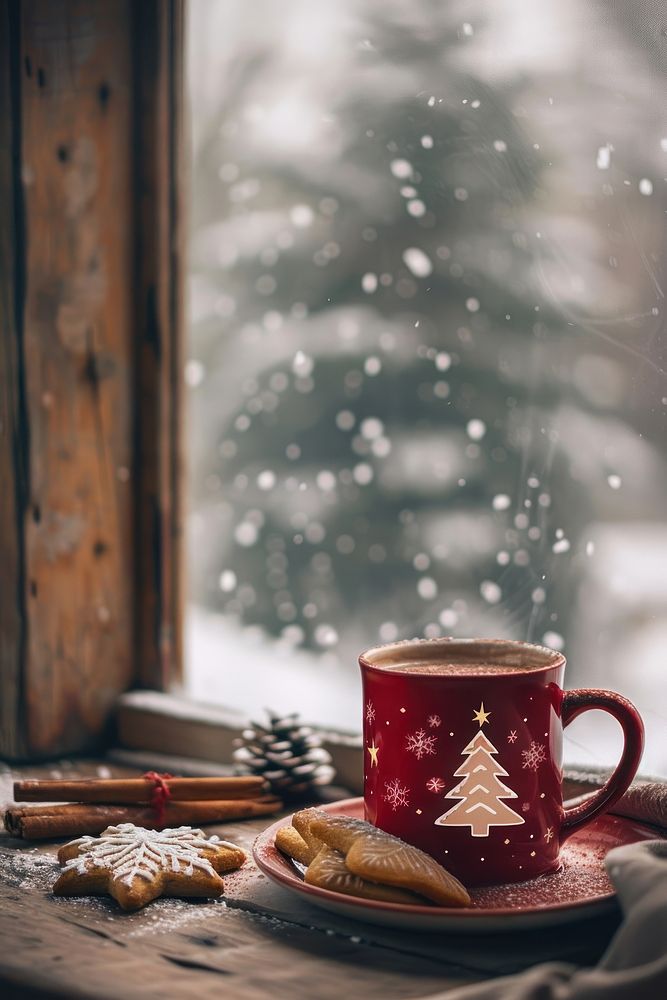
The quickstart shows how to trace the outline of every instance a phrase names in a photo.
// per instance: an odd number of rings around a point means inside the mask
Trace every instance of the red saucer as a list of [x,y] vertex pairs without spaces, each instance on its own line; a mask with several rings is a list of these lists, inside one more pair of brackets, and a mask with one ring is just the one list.
[[[607,814],[598,818],[568,839],[561,852],[561,868],[558,872],[517,884],[474,888],[470,892],[474,905],[466,909],[384,903],[352,897],[306,884],[300,869],[274,846],[277,829],[290,824],[291,817],[283,818],[265,830],[255,841],[252,854],[258,866],[270,879],[303,896],[314,904],[338,914],[362,921],[416,930],[482,932],[509,930],[565,924],[597,916],[614,908],[615,894],[604,867],[604,858],[612,848],[650,839],[664,839],[664,835],[653,827],[617,816]],[[327,812],[363,818],[363,798],[353,798],[320,807]]]

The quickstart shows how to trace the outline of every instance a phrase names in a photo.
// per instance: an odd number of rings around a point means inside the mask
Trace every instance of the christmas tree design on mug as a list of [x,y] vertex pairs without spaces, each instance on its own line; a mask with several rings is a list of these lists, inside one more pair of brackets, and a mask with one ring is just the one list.
[[524,824],[525,820],[507,805],[504,800],[518,797],[516,793],[500,780],[500,776],[509,776],[507,772],[492,755],[499,753],[497,749],[484,734],[481,728],[490,714],[485,712],[483,702],[481,708],[475,715],[475,721],[479,722],[480,730],[461,752],[466,758],[454,773],[454,777],[462,777],[462,781],[445,794],[445,799],[459,799],[457,803],[434,821],[437,826],[469,826],[473,837],[488,837],[491,826],[510,826]]

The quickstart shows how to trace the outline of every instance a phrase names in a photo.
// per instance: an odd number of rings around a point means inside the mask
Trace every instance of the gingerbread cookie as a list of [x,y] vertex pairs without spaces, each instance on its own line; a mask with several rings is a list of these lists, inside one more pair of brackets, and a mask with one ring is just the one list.
[[312,823],[318,820],[326,819],[327,815],[323,810],[311,807],[295,812],[292,818],[292,825],[297,831],[306,843],[311,854],[310,860],[311,862],[325,844],[311,832]]
[[312,824],[312,834],[329,846],[344,853],[346,869],[366,881],[402,888],[426,897],[440,905],[450,907],[466,906],[470,904],[470,898],[464,886],[431,857],[418,849],[390,835],[363,821],[343,816],[330,816],[325,814],[325,818],[318,818]]
[[288,825],[279,829],[275,838],[275,844],[278,849],[288,856],[304,865],[308,865],[312,862],[316,852],[313,852],[301,835],[293,826]]
[[362,898],[392,903],[427,905],[428,900],[406,890],[373,883],[365,880],[351,873],[346,866],[344,856],[337,850],[324,846],[309,866],[305,874],[305,883],[337,892]]
[[326,829],[326,839],[315,834],[311,833],[320,843],[324,843],[346,854],[356,839],[362,835],[390,836],[368,822],[363,820],[343,815],[331,815],[321,810],[312,810],[318,814],[312,820],[313,826],[323,824],[322,829]]
[[223,880],[218,873],[239,868],[245,860],[245,853],[234,845],[215,837],[206,838],[201,830],[185,826],[160,831],[145,829],[128,823],[109,827],[97,837],[82,837],[62,847],[58,853],[58,860],[64,867],[53,888],[54,894],[64,896],[109,894],[126,910],[137,910],[159,896],[219,897],[223,890]]

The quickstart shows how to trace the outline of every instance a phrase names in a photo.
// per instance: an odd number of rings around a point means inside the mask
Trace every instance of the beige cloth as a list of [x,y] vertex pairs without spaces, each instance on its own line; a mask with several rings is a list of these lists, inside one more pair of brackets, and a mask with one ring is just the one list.
[[593,969],[582,969],[567,963],[545,963],[516,975],[501,978],[431,996],[429,1000],[553,1000],[667,1000],[667,841],[655,840],[613,849],[606,858],[607,869],[616,889],[624,920],[598,965]]

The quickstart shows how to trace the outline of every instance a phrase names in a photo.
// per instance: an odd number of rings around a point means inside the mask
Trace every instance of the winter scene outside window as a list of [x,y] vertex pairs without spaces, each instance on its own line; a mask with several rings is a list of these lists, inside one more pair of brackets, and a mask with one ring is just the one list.
[[[569,686],[612,686],[637,702],[649,732],[643,770],[667,773],[665,660],[667,653],[667,389],[664,314],[667,130],[659,54],[644,35],[642,5],[572,0],[512,0],[503,4],[344,0],[335,3],[190,0],[188,74],[191,129],[188,343],[187,693],[245,710],[299,711],[307,720],[358,732],[362,721],[356,654],[376,642],[436,635],[523,638],[566,651]],[[599,712],[568,728],[565,759],[610,764],[621,742],[614,723]],[[428,729],[412,747],[425,754],[437,729]]]

